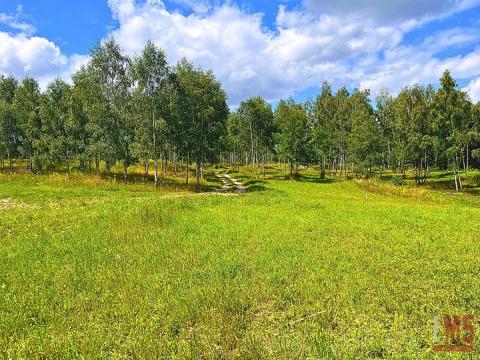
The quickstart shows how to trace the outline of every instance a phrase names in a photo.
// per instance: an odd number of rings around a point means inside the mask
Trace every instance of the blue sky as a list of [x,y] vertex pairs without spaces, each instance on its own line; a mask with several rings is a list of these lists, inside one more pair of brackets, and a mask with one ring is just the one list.
[[381,0],[278,0],[270,1],[248,0],[227,1],[215,0],[92,0],[74,1],[52,0],[3,0],[0,4],[0,73],[7,74],[12,73],[18,77],[35,76],[44,86],[57,76],[69,79],[71,74],[87,61],[89,50],[96,42],[113,35],[129,54],[139,54],[146,40],[152,40],[166,51],[172,64],[184,56],[207,68],[211,68],[222,82],[229,95],[230,104],[234,106],[247,97],[260,95],[275,103],[281,98],[293,96],[300,101],[315,95],[323,81],[330,81],[335,89],[344,86],[371,89],[373,96],[385,87],[395,94],[401,87],[418,83],[436,83],[444,69],[450,69],[460,84],[476,101],[480,100],[480,0],[400,0],[388,2]]

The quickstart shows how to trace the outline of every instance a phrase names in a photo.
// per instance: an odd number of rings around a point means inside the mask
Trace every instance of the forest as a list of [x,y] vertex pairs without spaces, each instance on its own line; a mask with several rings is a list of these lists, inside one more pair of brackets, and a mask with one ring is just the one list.
[[[320,179],[326,176],[365,177],[392,171],[403,177],[407,170],[413,170],[416,185],[425,183],[432,169],[451,170],[456,191],[462,190],[461,173],[467,177],[470,168],[479,166],[480,150],[480,104],[474,104],[460,88],[448,70],[442,76],[439,87],[420,85],[406,86],[395,96],[384,90],[372,101],[369,90],[348,90],[345,86],[334,92],[328,82],[323,83],[319,96],[298,104],[292,98],[280,101],[275,108],[260,96],[247,99],[233,110],[229,109],[226,93],[212,71],[207,71],[184,59],[172,66],[168,64],[166,53],[149,41],[140,56],[129,57],[114,40],[110,39],[94,47],[89,62],[73,75],[70,83],[59,78],[51,82],[43,92],[34,78],[16,79],[12,76],[0,77],[0,156],[3,170],[13,171],[21,164],[31,172],[54,171],[59,167],[84,172],[108,172],[113,165],[121,164],[126,181],[130,165],[144,163],[146,176],[153,170],[154,183],[159,185],[159,171],[166,171],[168,162],[185,169],[187,183],[189,178],[187,164],[195,164],[197,185],[203,175],[203,167],[221,163],[250,165],[255,171],[265,171],[265,164],[276,163],[283,164],[284,177],[298,178],[299,167],[318,167]],[[155,169],[149,169],[151,161]]]

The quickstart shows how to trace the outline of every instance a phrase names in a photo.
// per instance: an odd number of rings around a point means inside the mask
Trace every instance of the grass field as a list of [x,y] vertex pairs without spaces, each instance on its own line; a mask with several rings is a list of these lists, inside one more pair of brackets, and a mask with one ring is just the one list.
[[0,352],[4,358],[209,358],[283,359],[302,358],[347,359],[386,358],[402,359],[445,358],[432,352],[433,319],[446,313],[480,315],[480,220],[480,199],[471,195],[458,195],[355,181],[316,181],[313,174],[302,181],[256,180],[237,172],[236,177],[248,185],[250,191],[240,196],[194,193],[171,187],[156,189],[148,185],[126,185],[86,176],[44,175],[0,175]]

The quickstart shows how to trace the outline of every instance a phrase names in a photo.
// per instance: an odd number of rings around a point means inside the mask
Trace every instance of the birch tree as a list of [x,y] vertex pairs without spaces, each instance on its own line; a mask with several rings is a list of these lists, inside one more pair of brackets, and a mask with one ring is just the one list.
[[89,64],[89,74],[97,85],[99,98],[97,100],[104,104],[100,106],[104,111],[102,124],[104,139],[108,150],[104,157],[108,168],[117,161],[121,161],[123,165],[125,182],[127,180],[128,168],[134,161],[134,157],[131,151],[130,145],[133,138],[133,124],[131,120],[131,80],[130,71],[131,61],[122,51],[119,45],[113,39],[110,39],[98,45],[92,52],[91,62]]
[[14,111],[13,103],[15,96],[15,92],[18,84],[15,78],[11,76],[5,78],[0,75],[0,156],[2,160],[2,168],[4,168],[4,161],[7,160],[10,172],[13,171],[13,159],[18,156],[18,150],[20,139],[20,129]]
[[39,85],[35,79],[26,77],[16,89],[13,104],[14,111],[21,133],[21,144],[19,148],[21,156],[27,161],[27,167],[30,171],[34,171],[34,164],[39,172],[41,166],[39,150],[37,144],[41,136],[40,100],[41,95]]
[[176,65],[177,103],[176,101],[178,114],[175,126],[179,133],[177,144],[179,151],[187,160],[187,167],[190,160],[196,164],[196,185],[200,185],[201,169],[205,162],[213,162],[217,160],[221,151],[220,140],[226,133],[226,125],[229,112],[226,93],[222,90],[221,85],[215,78],[213,72],[204,70],[183,59]]
[[146,172],[148,175],[148,163],[150,159],[154,159],[154,179],[155,185],[158,185],[159,174],[158,174],[160,151],[164,146],[167,141],[167,123],[170,115],[168,109],[169,95],[169,70],[165,54],[162,50],[157,48],[152,42],[148,42],[141,56],[135,60],[133,67],[133,77],[136,82],[135,101],[135,112],[137,115],[137,120],[135,130],[134,153],[145,160],[146,164]]

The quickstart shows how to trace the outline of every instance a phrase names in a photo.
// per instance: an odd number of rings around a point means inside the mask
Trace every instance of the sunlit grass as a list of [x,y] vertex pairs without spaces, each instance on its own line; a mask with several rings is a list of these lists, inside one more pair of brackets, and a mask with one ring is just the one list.
[[163,358],[338,358],[342,359],[383,358],[414,359],[432,357],[432,319],[445,313],[480,314],[479,248],[478,243],[480,207],[477,198],[423,189],[398,188],[388,182],[319,180],[317,171],[302,169],[300,182],[283,180],[281,165],[267,169],[267,176],[254,176],[246,169],[231,172],[234,177],[246,183],[250,191],[240,196],[197,196],[187,188],[181,191],[192,196],[170,198],[171,190],[133,182],[128,184],[88,175],[0,175],[0,197],[20,206],[0,207],[0,351],[5,358]]

